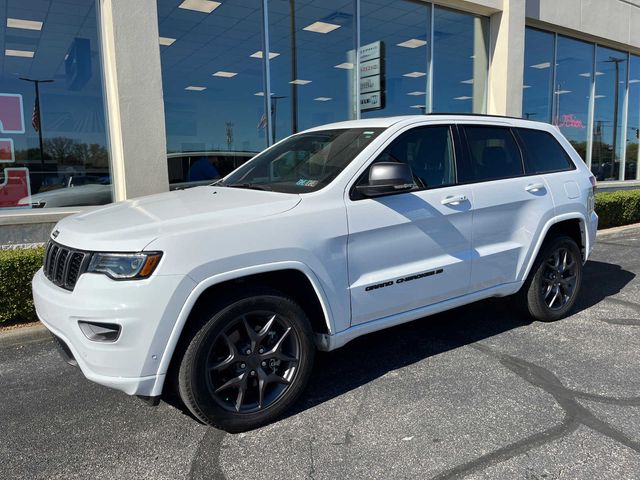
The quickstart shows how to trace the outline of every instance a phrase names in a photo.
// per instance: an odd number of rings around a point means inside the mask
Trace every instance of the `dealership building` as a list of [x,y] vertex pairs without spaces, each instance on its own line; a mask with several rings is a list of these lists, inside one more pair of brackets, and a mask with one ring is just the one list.
[[[281,138],[313,126],[350,119],[443,112],[477,113],[520,117],[555,124],[572,143],[602,185],[638,186],[639,182],[640,92],[640,0],[4,0],[0,1],[0,160],[3,179],[0,188],[0,244],[25,244],[44,241],[56,220],[94,205],[190,186],[222,174]],[[204,160],[208,168],[194,173],[195,165]]]

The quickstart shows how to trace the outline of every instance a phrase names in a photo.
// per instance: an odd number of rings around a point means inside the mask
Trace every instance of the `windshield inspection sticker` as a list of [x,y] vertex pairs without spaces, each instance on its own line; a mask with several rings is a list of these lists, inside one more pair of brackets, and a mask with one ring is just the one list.
[[318,180],[311,180],[301,179],[296,182],[297,187],[298,186],[309,187],[314,187],[319,183]]

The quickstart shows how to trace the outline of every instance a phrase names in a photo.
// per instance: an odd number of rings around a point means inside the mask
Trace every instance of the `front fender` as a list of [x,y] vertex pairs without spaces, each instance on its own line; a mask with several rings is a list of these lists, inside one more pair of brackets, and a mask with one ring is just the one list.
[[320,302],[329,333],[331,334],[335,332],[333,312],[325,292],[315,273],[304,263],[297,261],[284,261],[272,263],[249,266],[210,276],[200,281],[191,292],[184,304],[178,316],[167,341],[158,369],[157,381],[150,396],[157,396],[161,394],[165,377],[178,342],[191,312],[198,299],[208,288],[230,280],[234,280],[257,274],[285,270],[297,270],[304,274],[310,282]]

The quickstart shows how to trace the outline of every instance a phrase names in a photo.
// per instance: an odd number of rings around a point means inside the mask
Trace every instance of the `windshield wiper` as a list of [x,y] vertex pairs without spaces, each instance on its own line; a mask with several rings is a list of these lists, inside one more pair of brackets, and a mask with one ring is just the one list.
[[233,188],[241,188],[257,190],[268,191],[274,190],[269,186],[261,184],[251,183],[234,183],[232,184],[220,183],[215,186],[221,186]]

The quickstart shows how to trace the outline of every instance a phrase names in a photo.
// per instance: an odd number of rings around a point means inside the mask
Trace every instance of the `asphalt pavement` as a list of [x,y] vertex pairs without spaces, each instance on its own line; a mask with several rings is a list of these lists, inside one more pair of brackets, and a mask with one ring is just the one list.
[[182,478],[365,479],[417,478],[424,479],[640,479],[640,227],[602,235],[591,260],[585,267],[582,293],[571,317],[548,325],[523,318],[504,300],[485,301],[358,339],[339,350],[319,355],[310,386],[296,408],[283,419],[259,430],[232,435],[201,425],[183,411],[165,403],[151,408],[136,398],[87,382],[78,370],[62,363],[51,341],[39,335],[0,335],[0,479],[178,479]]

